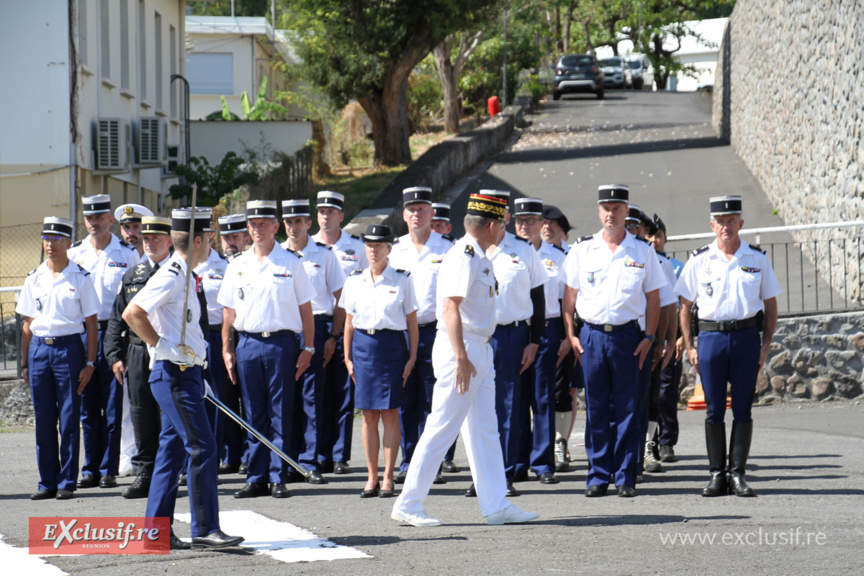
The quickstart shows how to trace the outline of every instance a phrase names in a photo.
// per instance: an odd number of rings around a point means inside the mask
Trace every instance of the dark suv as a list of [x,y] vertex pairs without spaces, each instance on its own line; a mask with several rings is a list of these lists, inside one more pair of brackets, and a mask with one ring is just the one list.
[[563,93],[586,92],[594,93],[598,99],[602,99],[604,95],[604,76],[594,56],[589,54],[563,55],[555,68],[553,91],[553,99],[558,101]]

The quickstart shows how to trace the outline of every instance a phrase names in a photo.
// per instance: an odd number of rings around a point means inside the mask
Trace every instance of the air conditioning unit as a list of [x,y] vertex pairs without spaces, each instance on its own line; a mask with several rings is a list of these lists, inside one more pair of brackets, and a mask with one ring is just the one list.
[[123,171],[128,169],[129,165],[128,155],[130,142],[129,125],[128,120],[117,118],[98,118],[96,124],[96,169],[108,171]]
[[157,117],[141,117],[138,124],[136,139],[137,160],[139,164],[163,164],[165,161],[165,153],[164,138],[165,134],[164,123],[162,119]]

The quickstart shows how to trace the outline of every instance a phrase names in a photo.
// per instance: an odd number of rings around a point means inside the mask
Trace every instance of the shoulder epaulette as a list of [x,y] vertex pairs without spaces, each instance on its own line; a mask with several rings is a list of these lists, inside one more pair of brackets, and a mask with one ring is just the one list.
[[763,254],[766,254],[766,251],[761,249],[758,245],[748,244],[749,247],[754,250]]
[[442,237],[447,240],[451,242],[455,242],[455,238],[452,235],[448,234],[442,234]]
[[173,262],[169,268],[169,271],[174,274],[179,275],[181,271],[182,273],[182,268],[180,264],[177,261]]
[[227,260],[227,256],[224,254],[220,252],[216,251],[216,252],[221,259],[226,260]]
[[297,251],[293,250],[289,248],[285,247],[285,250],[290,253],[297,257],[298,259],[302,259],[302,255]]
[[331,249],[333,248],[324,243],[316,241],[315,244],[320,247],[325,248],[329,250],[333,250]]
[[131,245],[124,240],[120,239],[119,241],[120,245],[129,248],[133,248]]
[[83,239],[82,239],[73,243],[71,247],[76,247],[80,246],[83,242]]
[[691,256],[696,256],[706,251],[710,248],[710,244],[694,250],[691,252]]
[[399,273],[403,274],[407,276],[410,276],[411,272],[406,270],[400,269],[395,269],[396,272]]
[[392,243],[394,245],[399,243],[400,241],[398,237],[395,237]]
[[530,241],[524,238],[514,235],[514,238],[520,241],[522,241],[530,244]]
[[[38,269],[39,268],[35,269],[34,269],[28,272],[28,276],[34,274]],[[80,269],[80,266],[79,267]]]
[[563,253],[567,254],[566,253],[566,251],[562,246],[552,244],[553,248],[557,249]]
[[[80,265],[77,265],[79,269],[84,276],[89,276],[90,274],[90,272],[83,267],[79,264]],[[32,271],[35,272],[35,271],[36,270]]]
[[472,245],[466,245],[465,252],[467,254],[471,257],[475,256],[474,255],[474,249]]
[[593,235],[586,235],[577,239],[576,243],[580,243],[582,242],[591,240],[593,237]]
[[638,240],[642,241],[642,242],[650,244],[650,241],[640,235],[635,235],[635,238]]
[[350,237],[356,240],[361,240],[360,236],[359,236],[355,234],[350,234]]
[[356,269],[350,273],[351,276],[358,275],[362,275],[363,271],[363,269],[358,269],[360,268]]
[[237,258],[241,256],[244,252],[235,252],[235,253],[231,255],[226,257],[226,258],[229,263],[233,261]]

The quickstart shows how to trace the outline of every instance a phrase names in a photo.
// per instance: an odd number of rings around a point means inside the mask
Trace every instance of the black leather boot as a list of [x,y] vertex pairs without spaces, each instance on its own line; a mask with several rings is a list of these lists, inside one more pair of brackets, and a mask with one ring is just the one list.
[[726,495],[728,490],[728,484],[725,465],[726,463],[726,448],[725,423],[712,423],[706,422],[705,427],[706,443],[710,469],[711,478],[707,486],[702,490],[702,497],[712,497]]
[[729,493],[741,497],[752,497],[756,494],[747,484],[744,479],[746,466],[751,444],[753,425],[752,421],[745,423],[733,422],[730,442],[729,461]]

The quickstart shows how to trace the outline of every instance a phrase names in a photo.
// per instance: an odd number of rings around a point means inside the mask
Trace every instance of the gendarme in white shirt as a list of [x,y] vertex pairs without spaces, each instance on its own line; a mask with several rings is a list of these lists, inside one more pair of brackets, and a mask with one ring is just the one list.
[[[346,275],[333,251],[327,245],[315,241],[311,237],[307,237],[306,247],[296,252],[301,256],[304,269],[314,289],[315,294],[312,300],[312,308],[313,314],[332,315],[336,304],[333,293],[341,289],[344,285]],[[286,249],[290,248],[287,240],[282,246]]]
[[410,278],[410,273],[398,271],[388,264],[379,278],[378,282],[374,282],[369,268],[353,272],[347,279],[338,305],[351,315],[354,328],[366,330],[395,330],[402,331],[407,329],[406,316],[417,309],[413,283]]
[[46,261],[28,274],[15,310],[21,316],[34,318],[29,327],[34,335],[40,337],[58,337],[83,333],[85,329],[84,322],[86,318],[98,312],[100,305],[95,288],[88,272],[70,260],[67,265],[55,279]]
[[410,235],[404,235],[394,244],[389,257],[390,264],[395,268],[410,271],[413,282],[418,303],[418,324],[426,324],[436,320],[436,300],[437,278],[445,255],[454,243],[433,230],[422,250],[418,252],[411,239]]

